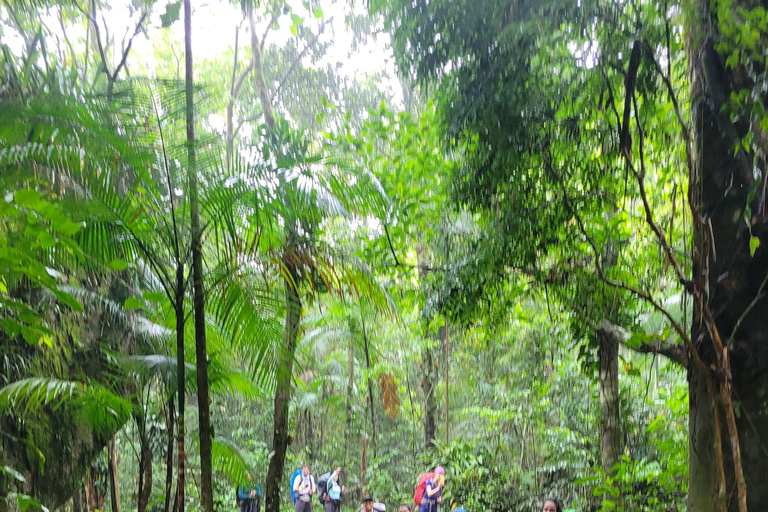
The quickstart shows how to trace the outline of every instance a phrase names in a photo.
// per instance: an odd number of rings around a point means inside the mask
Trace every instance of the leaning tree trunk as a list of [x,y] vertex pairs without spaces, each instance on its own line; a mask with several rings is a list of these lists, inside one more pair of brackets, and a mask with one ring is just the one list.
[[[768,219],[765,208],[765,186],[756,176],[765,180],[768,169],[764,160],[739,148],[741,138],[751,130],[758,144],[766,144],[758,126],[749,126],[749,115],[739,115],[740,119],[732,123],[732,107],[726,105],[732,93],[745,92],[765,106],[766,92],[755,91],[748,73],[765,71],[765,62],[743,64],[750,50],[741,46],[741,61],[734,67],[725,66],[725,57],[716,48],[732,45],[739,22],[758,2],[735,0],[730,8],[708,0],[699,0],[692,21],[688,50],[690,71],[692,76],[693,158],[690,187],[691,204],[694,214],[693,266],[694,312],[691,336],[703,364],[690,364],[688,373],[690,405],[690,474],[688,511],[725,510],[729,511],[764,510],[768,499],[768,410],[765,406],[768,396],[768,306],[764,293],[768,272]],[[751,235],[760,239],[760,246],[752,256],[750,247]],[[764,48],[768,41],[768,34],[758,34],[757,48]],[[736,9],[746,9],[737,16]]]
[[187,144],[192,245],[193,290],[196,358],[197,372],[200,461],[200,499],[203,512],[213,512],[212,471],[212,445],[210,419],[209,386],[207,364],[207,352],[205,326],[205,299],[203,286],[202,235],[200,220],[199,195],[195,148],[194,92],[193,84],[194,80],[191,25],[191,0],[184,0],[185,56],[186,140]]
[[288,434],[289,412],[289,404],[292,394],[292,372],[293,360],[298,338],[302,312],[302,306],[297,287],[299,282],[298,272],[294,262],[289,258],[284,258],[284,265],[292,280],[284,279],[286,310],[286,314],[283,347],[286,359],[283,364],[279,366],[276,379],[277,388],[274,401],[274,420],[272,454],[269,464],[266,481],[265,512],[279,512],[280,504],[280,489],[279,485],[283,477],[285,458],[290,439]]

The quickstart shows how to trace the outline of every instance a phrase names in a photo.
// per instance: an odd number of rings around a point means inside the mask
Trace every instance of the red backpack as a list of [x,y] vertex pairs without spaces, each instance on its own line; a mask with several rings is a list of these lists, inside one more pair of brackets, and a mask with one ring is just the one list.
[[416,491],[414,495],[414,503],[416,506],[420,506],[426,487],[427,481],[435,476],[435,473],[425,473],[420,477]]

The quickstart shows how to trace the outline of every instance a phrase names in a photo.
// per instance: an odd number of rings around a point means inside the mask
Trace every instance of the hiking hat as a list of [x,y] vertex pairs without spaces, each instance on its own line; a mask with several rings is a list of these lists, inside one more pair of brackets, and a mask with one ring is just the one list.
[[445,470],[442,466],[438,466],[435,470],[435,473],[438,474],[438,473],[445,474]]
[[373,499],[370,494],[365,494],[362,499],[362,503],[364,503],[368,501],[373,501]]

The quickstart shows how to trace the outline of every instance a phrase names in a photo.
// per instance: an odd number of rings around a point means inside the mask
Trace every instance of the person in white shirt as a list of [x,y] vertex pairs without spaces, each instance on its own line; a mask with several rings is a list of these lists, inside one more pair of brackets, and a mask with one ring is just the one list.
[[313,476],[309,473],[309,468],[306,464],[302,469],[302,474],[300,478],[296,478],[294,484],[293,489],[296,495],[295,512],[311,512],[311,497],[316,490]]

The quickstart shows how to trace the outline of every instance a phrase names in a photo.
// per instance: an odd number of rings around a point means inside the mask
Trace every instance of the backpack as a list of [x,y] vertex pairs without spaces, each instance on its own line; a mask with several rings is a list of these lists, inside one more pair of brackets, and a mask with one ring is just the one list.
[[420,507],[422,499],[424,495],[427,482],[429,479],[434,477],[436,475],[433,473],[425,473],[420,477],[414,497],[414,504]]
[[291,497],[294,505],[296,501],[296,497],[294,489],[293,489],[296,478],[301,476],[302,472],[302,469],[297,469],[293,474],[291,477],[289,486],[290,488]]
[[327,483],[331,475],[331,472],[321,475],[316,483],[317,492],[318,498],[321,504],[325,503],[327,496]]

